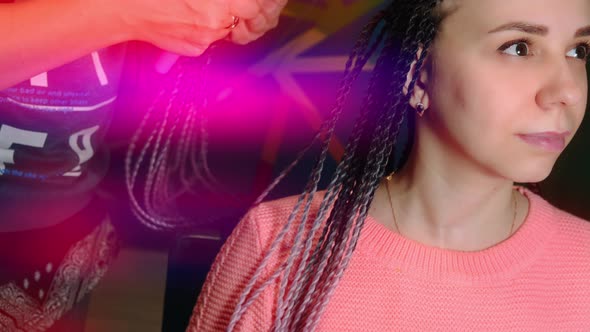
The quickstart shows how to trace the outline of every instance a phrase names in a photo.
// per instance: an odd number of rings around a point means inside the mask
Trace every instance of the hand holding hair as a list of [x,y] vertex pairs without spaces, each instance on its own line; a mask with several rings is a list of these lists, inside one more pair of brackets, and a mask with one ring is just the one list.
[[[217,29],[219,33],[211,33],[203,37],[211,37],[211,39],[204,38],[200,40],[196,34],[195,39],[181,47],[177,48],[161,46],[160,47],[170,52],[163,53],[156,63],[156,71],[160,73],[167,73],[181,55],[192,56],[199,56],[215,41],[225,38],[237,44],[246,44],[259,38],[267,32],[278,25],[280,13],[287,4],[287,0],[217,0],[218,3],[225,2],[224,8],[228,8],[230,15],[230,20],[224,19],[224,26],[217,25]],[[182,51],[184,46],[187,52]]]

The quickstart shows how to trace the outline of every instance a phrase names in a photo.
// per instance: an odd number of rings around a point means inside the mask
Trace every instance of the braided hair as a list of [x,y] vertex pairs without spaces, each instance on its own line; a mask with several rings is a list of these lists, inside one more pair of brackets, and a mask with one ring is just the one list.
[[211,60],[210,52],[201,57],[194,59],[182,57],[166,77],[159,92],[144,115],[138,128],[133,136],[127,152],[125,163],[126,185],[133,212],[142,223],[153,230],[180,232],[190,230],[196,226],[194,222],[179,213],[176,204],[181,196],[192,191],[197,183],[211,190],[219,186],[208,166],[207,155],[208,145],[207,118],[207,93],[206,84],[208,71]]
[[[440,7],[442,0],[394,0],[365,26],[350,55],[338,93],[337,101],[322,129],[322,150],[303,193],[299,197],[286,223],[272,243],[240,297],[227,330],[234,330],[244,313],[269,285],[279,282],[277,303],[272,330],[277,331],[307,331],[314,330],[332,294],[343,274],[351,258],[379,182],[383,178],[391,156],[398,148],[396,144],[403,122],[408,123],[411,130],[413,116],[408,102],[419,75],[414,74],[405,94],[406,77],[414,61],[416,74],[422,69],[443,17]],[[376,63],[362,108],[346,147],[345,154],[337,168],[323,198],[318,211],[312,220],[308,220],[313,199],[317,193],[319,180],[327,154],[329,143],[353,83],[358,77],[364,65],[377,54]],[[289,230],[295,230],[293,242],[287,258],[274,273],[261,283],[257,283],[271,257],[279,249]],[[399,169],[408,158],[411,142],[400,150],[401,158],[392,168]]]

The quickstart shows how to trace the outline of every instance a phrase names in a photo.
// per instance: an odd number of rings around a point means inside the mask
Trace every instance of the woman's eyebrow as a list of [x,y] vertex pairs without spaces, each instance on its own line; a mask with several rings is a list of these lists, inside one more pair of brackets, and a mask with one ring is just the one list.
[[523,22],[511,22],[502,25],[496,28],[489,31],[488,33],[495,33],[503,31],[508,31],[513,30],[520,31],[531,34],[542,35],[547,35],[549,30],[546,26]]
[[575,38],[581,37],[585,37],[590,36],[590,25],[585,27],[584,27],[577,30],[575,34]]
[[[488,33],[495,33],[503,31],[508,31],[513,30],[533,34],[544,36],[548,34],[549,28],[543,25],[539,25],[525,22],[511,22],[502,25],[496,28],[489,31]],[[590,36],[590,25],[582,28],[578,29],[574,35],[575,38],[582,37]]]

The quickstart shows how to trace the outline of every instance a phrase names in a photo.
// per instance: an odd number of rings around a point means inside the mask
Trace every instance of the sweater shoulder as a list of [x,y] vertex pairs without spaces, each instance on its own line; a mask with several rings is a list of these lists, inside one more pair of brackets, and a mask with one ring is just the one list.
[[[249,211],[247,215],[249,221],[253,223],[256,227],[263,250],[268,247],[273,240],[280,234],[282,230],[286,227],[287,231],[285,241],[281,241],[288,243],[296,231],[297,226],[299,225],[302,217],[302,212],[305,207],[305,200],[300,204],[297,215],[291,223],[291,225],[287,225],[290,217],[299,199],[299,195],[294,195],[262,203]],[[326,192],[322,191],[317,193],[312,200],[309,210],[309,214],[306,223],[308,228],[316,216],[325,193]]]
[[550,203],[542,199],[538,199],[538,208],[544,211],[543,215],[551,219],[550,222],[555,224],[557,230],[556,245],[561,245],[565,248],[569,248],[585,254],[584,256],[590,259],[590,222],[584,219],[550,204]]
[[590,222],[584,219],[562,210],[555,208],[556,212],[556,220],[561,234],[566,237],[572,241],[577,242],[581,244],[585,244],[586,247],[590,249]]

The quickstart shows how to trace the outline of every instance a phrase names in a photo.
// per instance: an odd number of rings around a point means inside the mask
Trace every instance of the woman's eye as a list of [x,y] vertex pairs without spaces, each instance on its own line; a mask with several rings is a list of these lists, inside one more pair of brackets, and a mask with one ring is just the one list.
[[567,56],[572,57],[577,59],[586,60],[588,59],[589,47],[588,45],[578,45],[567,53]]
[[502,47],[502,51],[507,54],[522,57],[528,56],[530,52],[529,50],[529,46],[526,42],[520,41],[522,42],[518,42],[507,45],[504,47]]

